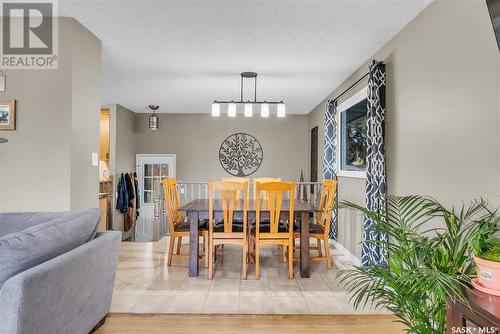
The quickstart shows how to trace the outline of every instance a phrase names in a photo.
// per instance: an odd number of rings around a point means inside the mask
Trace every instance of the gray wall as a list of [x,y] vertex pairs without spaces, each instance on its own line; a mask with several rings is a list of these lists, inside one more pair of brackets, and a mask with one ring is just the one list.
[[156,131],[148,130],[148,114],[139,114],[137,118],[137,153],[168,153],[177,155],[176,178],[182,181],[207,181],[230,176],[224,171],[219,162],[218,155],[219,148],[224,139],[233,133],[242,132],[250,134],[257,138],[263,147],[264,160],[258,171],[251,177],[270,176],[282,177],[286,181],[298,181],[301,169],[308,176],[309,165],[308,158],[308,120],[307,115],[291,115],[281,119],[274,117],[263,119],[256,117],[249,119],[241,117],[233,118],[223,117],[215,118],[206,114],[183,115],[179,114],[160,114],[160,129]]
[[[498,203],[500,191],[500,59],[485,1],[463,1],[449,2],[437,0],[430,5],[397,35],[380,50],[369,58],[384,60],[387,65],[387,108],[386,137],[388,194],[423,194],[433,196],[448,205],[459,204],[472,198],[482,196]],[[339,198],[351,200],[364,204],[364,180],[339,178]],[[355,73],[325,99],[333,98],[367,72],[367,64],[363,64]],[[324,100],[309,114],[309,128],[323,124]],[[360,217],[352,217],[350,213],[341,213],[340,224],[360,224]],[[323,136],[320,130],[320,167],[322,163]],[[354,253],[360,252],[358,247]]]
[[7,91],[0,94],[0,99],[17,99],[17,131],[0,131],[0,136],[9,139],[8,143],[0,144],[0,211],[55,211],[88,206],[98,206],[98,168],[90,165],[91,152],[99,152],[98,133],[99,129],[100,81],[100,41],[92,35],[73,19],[61,18],[59,22],[59,68],[55,70],[3,70],[7,77]]
[[98,182],[99,174],[98,168],[90,166],[91,154],[88,152],[99,152],[100,134],[100,107],[101,85],[101,42],[89,31],[83,26],[74,21],[72,38],[73,42],[72,55],[72,94],[71,143],[71,201],[70,205],[72,209],[94,207],[97,203]]

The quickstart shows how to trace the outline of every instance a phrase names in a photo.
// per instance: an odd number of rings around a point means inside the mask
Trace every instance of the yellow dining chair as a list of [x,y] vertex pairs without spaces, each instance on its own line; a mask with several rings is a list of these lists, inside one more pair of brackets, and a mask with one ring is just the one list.
[[[324,179],[319,204],[319,211],[316,216],[316,223],[310,223],[309,227],[310,239],[316,239],[317,247],[312,247],[309,249],[317,249],[320,256],[310,257],[310,261],[326,261],[328,270],[332,268],[332,261],[330,256],[329,241],[329,235],[332,213],[336,194],[337,182],[329,179]],[[299,238],[300,240],[300,221],[295,226],[294,239]],[[323,256],[322,247],[322,243],[323,241],[325,252],[325,256]]]
[[[247,185],[247,190],[249,194],[249,190],[250,180],[247,178],[237,177],[233,177],[231,178],[224,178],[223,177],[222,182],[231,182],[242,183],[246,183]],[[239,200],[243,200],[243,193],[240,191],[237,192],[238,198]]]
[[[166,202],[169,225],[170,238],[168,256],[168,266],[171,266],[173,258],[182,258],[186,259],[189,258],[189,254],[181,254],[182,240],[183,237],[188,237],[190,233],[190,223],[185,220],[184,213],[178,211],[180,207],[180,202],[176,184],[176,179],[171,178],[167,179],[163,179],[163,186],[165,202]],[[204,237],[204,249],[205,267],[208,267],[208,252],[209,244],[207,227],[202,224],[199,227],[199,237]],[[177,238],[177,245],[176,252],[174,255],[174,243]]]
[[[294,211],[295,183],[275,182],[270,182],[264,183],[256,182],[255,187],[257,197],[255,205],[256,215],[256,223],[252,230],[250,238],[255,246],[256,279],[260,279],[260,246],[266,244],[274,244],[281,245],[284,250],[290,250],[288,262],[289,263],[288,278],[293,279],[293,231]],[[281,209],[283,201],[283,197],[287,192],[290,199],[288,224],[280,222]],[[269,224],[261,225],[261,210],[269,211]],[[263,201],[264,196],[267,196],[267,201]]]
[[[247,224],[248,198],[248,182],[231,182],[224,181],[220,182],[209,182],[208,186],[209,198],[209,253],[208,276],[209,280],[213,278],[213,268],[215,249],[218,245],[223,245],[227,243],[232,244],[242,245],[243,250],[242,263],[242,273],[243,279],[247,279],[247,265],[248,247]],[[214,221],[214,197],[215,193],[219,193],[220,197],[220,204],[223,215],[223,224],[216,224]],[[233,224],[234,214],[234,210],[243,210],[243,216],[242,224]],[[238,199],[238,193],[243,193],[243,201]]]
[[[259,178],[254,178],[253,181],[253,199],[256,200],[257,198],[256,185],[257,183],[276,182],[281,182],[282,180],[281,178],[265,177],[261,177]],[[267,200],[267,195],[265,192],[263,195],[263,199],[266,200]]]
[[[257,197],[256,194],[256,183],[277,182],[281,182],[282,180],[281,178],[267,177],[261,177],[259,178],[254,178],[253,189],[253,198],[255,201]],[[267,203],[268,198],[267,197],[267,193],[263,192],[263,201]],[[283,257],[282,256],[283,262],[286,262],[286,256],[284,248],[282,251]],[[277,245],[278,248],[282,248],[281,245]],[[265,219],[265,222],[268,223],[267,219]],[[263,221],[261,216],[261,218],[261,224]],[[250,250],[253,251],[253,250],[254,249]]]

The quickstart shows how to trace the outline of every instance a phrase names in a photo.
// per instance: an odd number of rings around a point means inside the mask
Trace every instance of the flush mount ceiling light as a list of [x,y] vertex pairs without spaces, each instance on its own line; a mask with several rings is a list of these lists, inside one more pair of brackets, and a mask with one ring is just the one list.
[[152,113],[149,117],[149,129],[152,130],[158,130],[159,128],[159,118],[156,113],[156,112],[159,108],[159,106],[157,105],[149,105],[150,110],[151,108]]
[[[240,101],[223,101],[215,100],[212,105],[212,110],[211,114],[215,117],[219,117],[221,113],[221,105],[228,105],[227,112],[229,117],[236,117],[236,104],[244,104],[244,117],[253,117],[253,105],[260,105],[260,109],[261,117],[269,117],[270,109],[270,105],[277,105],[276,113],[278,117],[285,117],[286,112],[285,105],[284,101],[257,101],[256,95],[257,89],[257,73],[253,72],[241,72],[240,97]],[[243,88],[244,80],[251,80],[254,79],[254,100],[252,101],[249,100],[245,101],[243,99]]]

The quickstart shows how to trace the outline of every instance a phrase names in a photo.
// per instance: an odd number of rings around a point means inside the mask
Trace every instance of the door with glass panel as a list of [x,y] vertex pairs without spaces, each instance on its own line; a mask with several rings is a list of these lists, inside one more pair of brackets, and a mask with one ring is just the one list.
[[163,195],[161,183],[163,178],[175,178],[176,155],[172,154],[138,154],[136,158],[137,173],[140,192],[140,201],[141,205],[140,212],[135,229],[135,241],[156,241],[166,235],[168,231],[166,211],[163,200]]

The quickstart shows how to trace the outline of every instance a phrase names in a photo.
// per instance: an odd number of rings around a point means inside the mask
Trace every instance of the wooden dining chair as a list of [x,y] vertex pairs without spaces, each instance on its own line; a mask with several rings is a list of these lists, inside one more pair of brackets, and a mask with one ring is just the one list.
[[[332,215],[336,194],[337,182],[329,179],[324,179],[319,204],[319,211],[316,216],[316,220],[314,223],[310,223],[309,228],[309,235],[310,239],[316,239],[317,247],[310,247],[311,250],[318,250],[319,256],[310,257],[310,261],[326,261],[327,268],[331,269],[333,265],[330,255],[329,242],[329,235]],[[300,224],[298,221],[294,227],[295,230],[294,235],[294,239],[300,239]],[[323,256],[322,243],[324,244],[325,256]]]
[[[246,182],[250,183],[248,178],[238,177],[232,177],[230,178],[222,178],[222,182],[233,182],[242,183]],[[239,217],[234,217],[233,219],[233,223],[242,225],[242,219]],[[241,191],[237,191],[237,196],[238,200],[243,200],[243,194]],[[220,247],[216,247],[216,251],[219,248],[223,249],[224,245],[224,244],[218,246],[220,246]],[[213,259],[215,262],[216,254],[217,254],[215,250]]]
[[[250,180],[247,178],[237,177],[234,177],[230,178],[222,178],[222,182],[231,182],[242,183],[246,183],[248,192],[249,194],[249,190]],[[237,192],[238,198],[239,200],[243,200],[243,192],[239,191]]]
[[[268,182],[264,183],[256,182],[255,187],[257,198],[255,203],[256,217],[256,222],[255,226],[252,230],[250,237],[255,248],[256,279],[260,279],[260,245],[271,244],[281,245],[284,250],[289,250],[288,267],[288,278],[293,279],[293,231],[294,211],[295,183],[277,182]],[[288,225],[280,220],[283,198],[287,193],[290,200]],[[261,225],[261,211],[269,211],[269,224]],[[266,201],[263,200],[265,195]]]
[[[182,258],[186,259],[189,258],[189,254],[181,254],[182,240],[183,237],[188,237],[190,233],[190,223],[185,220],[184,213],[179,211],[180,205],[179,195],[178,194],[176,184],[176,179],[171,178],[167,179],[163,179],[163,184],[164,196],[167,208],[167,212],[169,223],[170,238],[168,256],[168,266],[171,266],[173,258]],[[204,238],[204,249],[205,267],[208,267],[208,251],[209,245],[207,224],[200,224],[198,235]],[[177,245],[176,252],[174,255],[174,243],[177,238]]]
[[[281,178],[265,177],[262,177],[258,178],[254,178],[253,181],[253,199],[255,200],[258,198],[256,188],[256,184],[258,183],[277,182],[281,182],[282,180]],[[263,196],[264,200],[267,200],[267,193],[264,193]]]
[[[256,188],[256,183],[277,182],[281,182],[282,180],[281,178],[267,177],[261,177],[259,178],[254,178],[253,189],[253,199],[256,200],[257,198],[256,193],[257,195]],[[282,249],[282,251],[283,257],[282,255],[283,262],[286,262],[286,254],[285,250],[281,245],[277,245],[277,247]],[[262,196],[263,196],[263,202],[267,202],[268,198],[267,197],[267,193],[264,192]],[[263,217],[261,217],[261,225],[264,221],[265,224],[269,223],[267,217],[263,219]]]
[[[247,231],[248,193],[248,182],[232,182],[223,181],[219,182],[208,182],[209,202],[209,253],[208,276],[209,280],[213,278],[213,267],[215,250],[218,245],[231,244],[242,245],[242,278],[246,279],[247,275],[248,238]],[[223,224],[219,224],[215,221],[214,212],[214,198],[215,193],[219,194],[221,207],[223,216]],[[234,220],[234,210],[243,210],[243,216],[242,224],[233,224]],[[243,200],[238,200],[238,193],[243,193]]]

